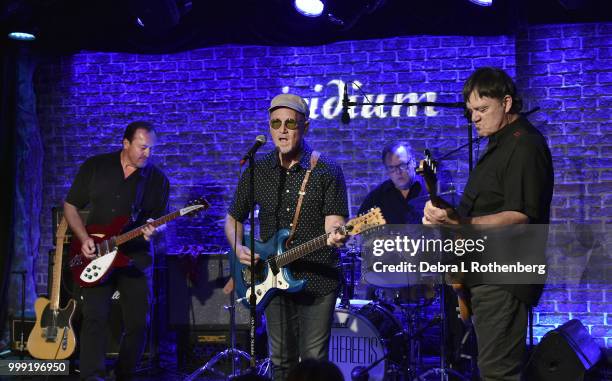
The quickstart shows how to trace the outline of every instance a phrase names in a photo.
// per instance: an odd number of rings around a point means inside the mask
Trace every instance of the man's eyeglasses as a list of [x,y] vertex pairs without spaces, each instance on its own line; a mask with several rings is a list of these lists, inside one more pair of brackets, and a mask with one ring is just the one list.
[[[298,121],[297,121],[293,119],[288,119],[284,121],[285,127],[290,130],[295,130],[297,129],[299,125]],[[270,125],[271,128],[276,130],[280,128],[283,124],[283,121],[282,121],[278,119],[274,119],[269,121]]]
[[387,173],[398,173],[402,171],[408,171],[409,167],[410,169],[410,164],[408,163],[403,163],[398,165],[392,166],[385,166]]

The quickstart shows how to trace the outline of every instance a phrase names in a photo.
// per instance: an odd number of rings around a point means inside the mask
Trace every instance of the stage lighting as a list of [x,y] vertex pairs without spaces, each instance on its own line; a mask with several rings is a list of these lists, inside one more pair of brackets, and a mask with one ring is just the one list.
[[294,3],[295,9],[301,14],[308,17],[318,17],[322,14],[325,7],[322,1],[318,0],[295,0]]
[[9,33],[8,34],[8,38],[13,40],[22,41],[33,41],[37,38],[34,34],[25,32],[11,32]]
[[468,0],[471,2],[477,5],[482,6],[492,6],[493,0]]

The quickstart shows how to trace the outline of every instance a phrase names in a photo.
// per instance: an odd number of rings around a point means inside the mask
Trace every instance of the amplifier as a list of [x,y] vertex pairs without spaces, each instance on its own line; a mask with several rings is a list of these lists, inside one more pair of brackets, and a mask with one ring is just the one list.
[[[225,327],[211,327],[213,326],[194,329],[183,328],[178,331],[177,358],[178,367],[182,372],[189,373],[194,371],[205,364],[218,354],[229,348],[231,344],[229,330]],[[249,329],[236,329],[236,348],[249,353]],[[216,363],[214,369],[228,375],[231,371],[231,363],[229,358],[224,358]],[[248,361],[242,360],[240,364],[241,369],[246,369],[249,365]]]
[[[223,287],[230,278],[229,260],[225,254],[203,254],[198,256],[188,255],[166,255],[167,275],[167,288],[168,302],[168,322],[171,327],[184,326],[229,325],[229,312],[223,307],[230,304],[230,296],[223,293]],[[237,302],[236,307],[236,325],[242,327],[247,326],[249,321],[249,309]]]
[[[58,226],[63,216],[63,207],[52,207],[52,234],[54,244]],[[79,214],[84,222],[86,222],[90,210],[84,209],[86,210],[79,210]],[[66,232],[65,241],[66,244],[70,243],[72,238],[72,233],[69,227]]]
[[10,346],[11,350],[18,352],[22,352],[26,351],[27,343],[30,334],[34,326],[36,321],[34,317],[26,316],[23,322],[23,342],[21,338],[22,332],[22,321],[20,317],[14,317],[10,319],[10,324],[11,328],[10,335]]

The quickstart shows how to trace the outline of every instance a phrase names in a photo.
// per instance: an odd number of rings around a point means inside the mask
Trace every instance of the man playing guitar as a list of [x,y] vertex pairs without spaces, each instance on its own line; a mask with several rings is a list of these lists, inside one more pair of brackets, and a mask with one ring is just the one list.
[[[317,154],[309,148],[303,139],[309,128],[309,107],[301,97],[290,94],[281,94],[273,98],[269,111],[269,131],[276,149],[255,162],[255,202],[259,205],[260,237],[263,242],[271,239],[279,229],[292,229],[302,183],[306,185],[295,234],[288,247],[295,247],[326,233],[330,233],[325,246],[288,265],[294,277],[306,281],[305,290],[294,293],[279,293],[273,297],[265,309],[266,323],[275,380],[285,380],[290,370],[297,365],[299,359],[314,359],[323,360],[328,358],[332,318],[335,306],[339,281],[337,252],[334,247],[342,245],[344,237],[335,231],[348,215],[348,203],[345,183],[341,167],[324,156],[316,160]],[[225,227],[226,236],[239,261],[250,266],[250,251],[243,239],[243,222],[248,216],[250,207],[248,199],[249,171],[244,171],[226,218]],[[311,168],[310,180],[303,181]],[[256,260],[261,257],[256,253]]]
[[[551,155],[545,139],[531,123],[519,114],[522,104],[513,81],[504,71],[494,68],[480,68],[469,77],[464,86],[463,97],[479,136],[488,138],[488,147],[469,176],[458,210],[438,208],[430,202],[425,205],[423,224],[475,224],[498,225],[523,224],[548,224],[554,179]],[[537,304],[543,285],[518,284],[490,285],[471,281],[468,273],[464,283],[471,297],[472,318],[478,342],[478,366],[483,380],[519,380],[525,351],[528,314],[528,307]]]
[[145,225],[142,236],[120,246],[120,250],[131,258],[133,265],[116,270],[103,282],[92,287],[83,287],[81,295],[83,317],[80,335],[80,378],[86,380],[104,380],[105,373],[106,334],[112,296],[115,290],[119,291],[124,330],[119,357],[115,371],[117,380],[129,379],[135,369],[144,349],[150,301],[150,268],[152,261],[150,239],[156,232],[156,228],[146,222],[164,215],[168,206],[169,182],[165,175],[148,160],[157,138],[152,125],[147,122],[132,122],[125,130],[122,150],[89,158],[81,166],[64,203],[64,214],[75,237],[81,244],[81,254],[89,260],[98,256],[95,243],[78,213],[79,209],[90,206],[87,225],[107,225],[120,216],[131,216],[135,226]]

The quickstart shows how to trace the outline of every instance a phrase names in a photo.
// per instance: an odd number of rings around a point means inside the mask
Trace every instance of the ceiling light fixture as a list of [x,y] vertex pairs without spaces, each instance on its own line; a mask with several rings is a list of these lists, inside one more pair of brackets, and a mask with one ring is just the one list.
[[468,0],[471,2],[477,5],[482,6],[492,6],[493,0]]
[[324,3],[319,0],[295,0],[294,3],[295,9],[301,14],[308,17],[318,17],[322,14],[325,7]]
[[8,33],[8,38],[13,40],[20,41],[32,41],[36,40],[36,36],[33,34],[25,32],[12,32]]

